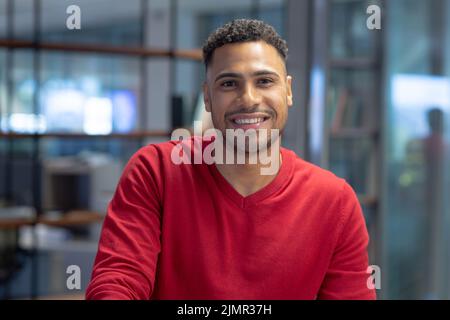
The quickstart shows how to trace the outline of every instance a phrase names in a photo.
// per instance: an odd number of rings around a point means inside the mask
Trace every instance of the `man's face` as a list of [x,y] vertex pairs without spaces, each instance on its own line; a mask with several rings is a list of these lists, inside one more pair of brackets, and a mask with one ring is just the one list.
[[215,50],[212,61],[208,67],[205,83],[203,87],[204,99],[206,110],[211,113],[214,126],[224,134],[226,129],[241,129],[245,130],[252,129],[278,129],[281,133],[287,121],[288,107],[292,106],[291,76],[287,76],[284,62],[276,49],[272,46],[263,41],[227,44]]

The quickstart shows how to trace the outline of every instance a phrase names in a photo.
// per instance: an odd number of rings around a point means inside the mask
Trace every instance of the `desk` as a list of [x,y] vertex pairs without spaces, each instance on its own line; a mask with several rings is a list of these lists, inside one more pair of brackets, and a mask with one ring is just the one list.
[[17,229],[23,226],[30,225],[31,225],[35,222],[35,218],[0,218],[0,230],[5,229]]
[[[10,291],[9,283],[12,275],[18,271],[16,263],[16,256],[19,251],[26,252],[31,258],[31,298],[34,299],[37,297],[38,279],[38,265],[36,259],[39,246],[36,235],[35,228],[38,225],[45,225],[53,227],[69,227],[85,225],[102,222],[105,216],[97,212],[79,210],[64,213],[60,216],[52,217],[43,215],[38,217],[20,217],[8,216],[0,217],[0,231],[12,234],[11,240],[5,247],[0,249],[10,256],[7,256],[2,254],[2,259],[5,265],[0,267],[4,267],[5,298],[8,298]],[[26,247],[26,251],[19,247],[18,238],[18,228],[29,226],[33,227],[33,237],[29,247]],[[61,299],[72,299],[73,297],[63,298],[61,295]],[[76,299],[80,299],[79,295]],[[59,298],[54,298],[58,300]]]
[[36,216],[35,210],[33,208],[24,206],[20,206],[16,207],[0,207],[0,230],[9,229],[9,230],[13,229],[17,229],[22,226],[31,225],[35,222]]

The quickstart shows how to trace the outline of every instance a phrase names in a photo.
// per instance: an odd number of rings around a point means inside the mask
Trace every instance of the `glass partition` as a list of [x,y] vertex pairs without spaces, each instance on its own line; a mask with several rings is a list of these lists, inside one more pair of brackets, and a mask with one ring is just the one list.
[[395,0],[387,3],[389,22],[386,47],[386,99],[387,103],[386,123],[387,127],[385,153],[387,170],[384,184],[386,199],[386,244],[389,280],[388,298],[415,299],[450,299],[448,270],[449,266],[450,196],[450,181],[449,177],[450,165],[450,75],[448,71],[450,52],[443,44],[449,39],[450,29],[448,24],[450,9],[450,1]]

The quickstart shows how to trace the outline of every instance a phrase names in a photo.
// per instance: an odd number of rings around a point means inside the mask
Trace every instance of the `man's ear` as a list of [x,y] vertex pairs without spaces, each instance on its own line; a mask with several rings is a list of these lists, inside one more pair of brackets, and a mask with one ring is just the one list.
[[291,107],[293,104],[292,87],[292,77],[288,75],[286,80],[287,90],[287,103],[288,107]]
[[202,86],[203,92],[203,97],[205,108],[207,112],[211,112],[211,102],[209,97],[209,93],[208,86],[206,82],[204,82]]

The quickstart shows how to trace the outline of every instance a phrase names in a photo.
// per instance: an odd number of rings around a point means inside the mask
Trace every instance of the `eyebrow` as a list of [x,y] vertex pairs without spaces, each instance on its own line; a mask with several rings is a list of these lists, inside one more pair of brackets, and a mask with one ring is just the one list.
[[[220,74],[216,77],[214,82],[216,82],[221,79],[224,78],[242,78],[244,77],[242,73],[229,72],[225,72]],[[260,70],[251,74],[252,77],[258,76],[269,75],[276,76],[274,77],[280,78],[280,76],[276,72],[268,70]]]

